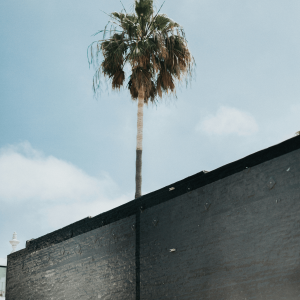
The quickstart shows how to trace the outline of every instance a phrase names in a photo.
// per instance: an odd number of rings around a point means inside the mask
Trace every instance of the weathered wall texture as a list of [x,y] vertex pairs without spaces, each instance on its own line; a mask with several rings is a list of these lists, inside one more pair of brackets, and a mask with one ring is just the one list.
[[96,229],[41,250],[22,256],[15,260],[9,262],[8,282],[7,285],[9,292],[6,299],[11,299],[20,300],[25,299],[38,300],[47,299],[51,300],[66,299],[98,299],[135,300],[135,234],[131,227],[135,222],[135,216],[112,223],[112,224]]
[[[141,299],[215,299],[263,299],[300,299],[300,150],[289,154],[236,174],[149,209],[141,214]],[[167,251],[174,247],[177,251],[171,254]],[[153,219],[158,223],[155,227],[152,223]]]
[[[107,213],[89,219],[85,219],[60,230],[28,243],[27,248],[10,255],[8,259],[7,290],[7,300],[94,299],[116,300],[120,299],[145,300],[174,299],[187,300],[248,300],[252,299],[293,300],[300,299],[300,137],[292,139],[206,174],[200,173],[153,193],[149,194]],[[176,188],[170,191],[170,187]]]

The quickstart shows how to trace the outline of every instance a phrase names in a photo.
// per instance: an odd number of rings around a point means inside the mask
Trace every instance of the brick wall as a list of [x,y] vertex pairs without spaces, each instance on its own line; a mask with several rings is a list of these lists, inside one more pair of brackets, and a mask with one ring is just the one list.
[[26,249],[14,253],[8,256],[7,288],[7,300],[78,299],[127,299],[138,300],[211,299],[215,300],[254,299],[300,299],[300,137],[296,137],[280,144],[256,153],[206,174],[202,172],[130,202],[113,210],[95,217],[85,219],[42,237],[27,243]]
[[15,260],[9,259],[9,264],[7,281],[7,299],[30,299],[34,300],[49,299],[114,299],[118,300],[129,299],[135,300],[135,233],[131,226],[135,223],[135,216],[133,216],[90,231],[38,251],[34,251],[30,253],[23,251],[23,255],[18,256]]
[[[170,299],[174,300],[201,299],[263,299],[300,299],[300,152],[299,150],[241,172],[188,193],[147,210],[141,214],[141,299]],[[176,249],[176,252],[169,252],[169,249]],[[153,226],[153,219],[158,223]]]

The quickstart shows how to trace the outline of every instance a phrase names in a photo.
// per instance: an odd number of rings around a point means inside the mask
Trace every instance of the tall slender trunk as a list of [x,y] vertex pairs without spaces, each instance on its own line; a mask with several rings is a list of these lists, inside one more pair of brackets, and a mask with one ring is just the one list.
[[142,150],[143,130],[143,116],[144,96],[144,90],[142,87],[139,91],[138,99],[138,103],[137,124],[137,135],[136,156],[136,176],[135,180],[136,184],[135,197],[136,198],[140,197],[142,195],[141,191],[142,181]]

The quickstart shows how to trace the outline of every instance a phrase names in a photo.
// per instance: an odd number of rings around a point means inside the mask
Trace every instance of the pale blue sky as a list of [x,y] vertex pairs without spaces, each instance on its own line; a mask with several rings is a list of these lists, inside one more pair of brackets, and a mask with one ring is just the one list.
[[[12,0],[0,2],[0,205],[0,263],[10,251],[8,241],[16,230],[21,243],[19,249],[23,248],[26,240],[38,237],[89,215],[95,215],[115,206],[133,199],[135,168],[136,106],[125,89],[119,93],[104,92],[98,100],[93,98],[92,87],[93,70],[89,68],[86,56],[87,46],[95,39],[91,35],[106,25],[108,18],[101,10],[108,12],[119,11],[123,8],[118,0],[104,1],[88,0],[82,1],[69,1]],[[147,193],[203,170],[210,170],[277,143],[293,136],[300,128],[300,19],[300,1],[258,0],[202,0],[167,0],[162,11],[185,28],[190,49],[197,63],[197,75],[189,88],[179,88],[177,101],[166,100],[156,107],[151,106],[145,110],[144,121],[143,183],[143,192]],[[123,0],[125,7],[130,11],[133,1]]]

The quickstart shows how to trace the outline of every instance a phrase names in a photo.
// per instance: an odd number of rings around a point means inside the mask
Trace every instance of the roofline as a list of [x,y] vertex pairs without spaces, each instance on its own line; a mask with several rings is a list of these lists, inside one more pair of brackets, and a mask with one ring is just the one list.
[[[136,214],[139,210],[142,211],[149,208],[167,201],[191,191],[212,183],[242,171],[268,161],[296,150],[300,149],[300,135],[285,141],[247,156],[243,158],[220,167],[212,171],[206,173],[202,171],[193,175],[133,200],[106,212],[100,214],[93,217],[88,217],[55,231],[27,242],[26,248],[7,255],[14,256],[22,255],[22,251],[32,252],[43,249],[89,231],[109,224]],[[170,192],[169,188],[174,188]]]

